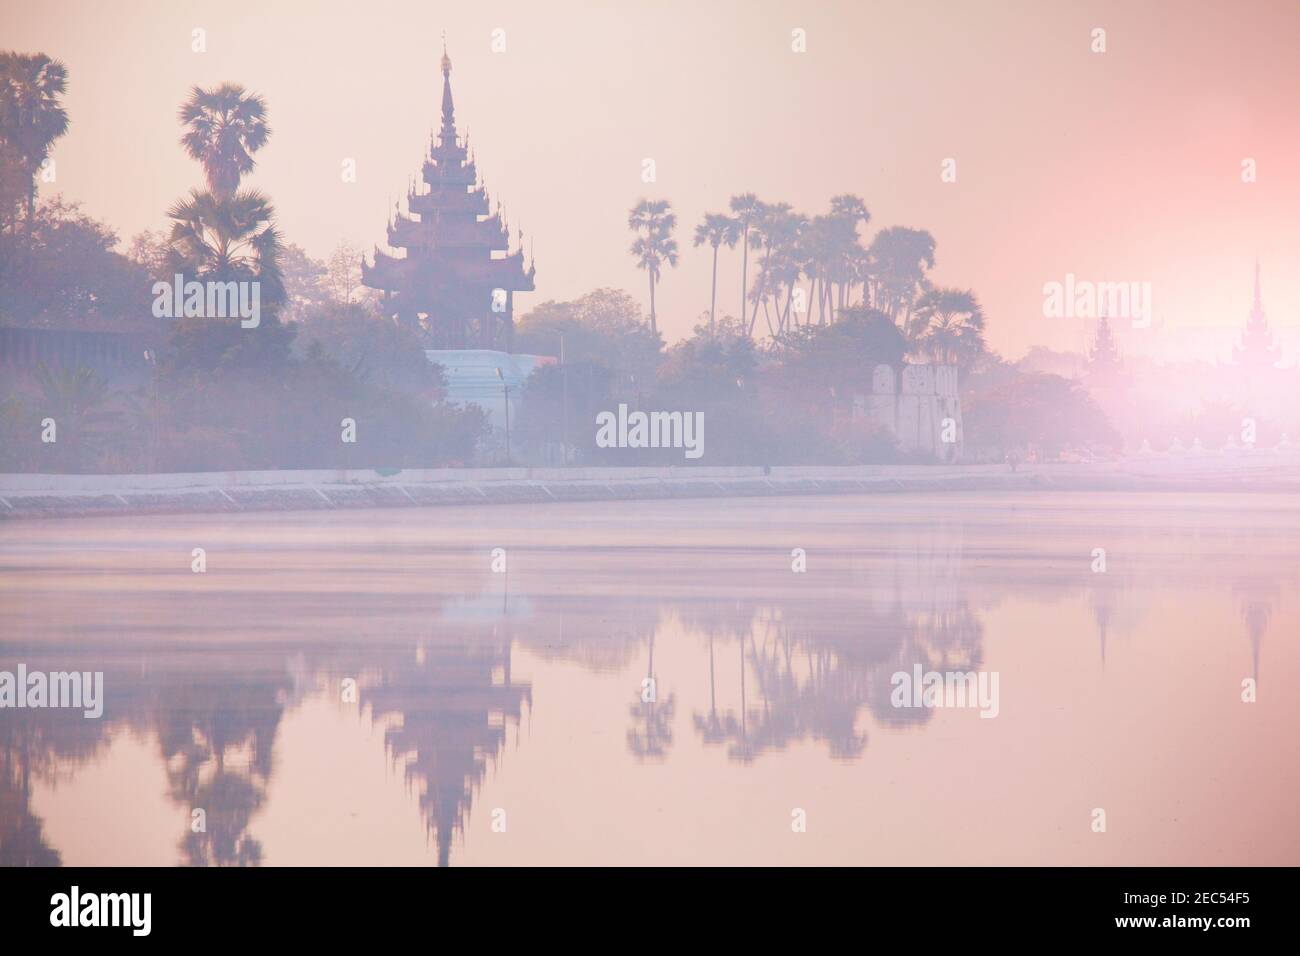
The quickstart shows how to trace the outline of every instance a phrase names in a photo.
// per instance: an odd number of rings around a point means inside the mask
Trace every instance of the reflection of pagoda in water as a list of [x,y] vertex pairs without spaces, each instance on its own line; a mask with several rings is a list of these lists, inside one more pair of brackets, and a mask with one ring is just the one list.
[[1251,648],[1251,677],[1258,685],[1262,642],[1269,626],[1280,591],[1273,581],[1256,577],[1237,581],[1233,586],[1233,592],[1239,613],[1245,625]]
[[362,282],[382,292],[383,311],[411,328],[423,328],[429,333],[434,347],[456,349],[476,347],[510,350],[513,328],[514,292],[534,290],[534,266],[525,270],[522,246],[509,252],[509,232],[498,203],[496,211],[489,216],[489,198],[479,179],[467,142],[457,137],[450,80],[451,62],[444,49],[441,65],[444,79],[441,129],[421,172],[429,192],[418,192],[413,185],[407,196],[408,214],[391,216],[387,230],[388,246],[406,251],[403,258],[375,250],[373,266],[362,260]]
[[398,716],[402,723],[385,732],[386,743],[395,760],[404,764],[406,777],[420,789],[419,804],[427,827],[437,840],[438,866],[448,866],[454,833],[463,830],[475,792],[485,776],[488,761],[497,757],[505,741],[508,722],[518,723],[524,702],[532,700],[530,685],[511,682],[509,638],[498,643],[480,646],[436,646],[425,651],[413,666],[387,671],[381,684],[364,692],[376,719],[390,715]]

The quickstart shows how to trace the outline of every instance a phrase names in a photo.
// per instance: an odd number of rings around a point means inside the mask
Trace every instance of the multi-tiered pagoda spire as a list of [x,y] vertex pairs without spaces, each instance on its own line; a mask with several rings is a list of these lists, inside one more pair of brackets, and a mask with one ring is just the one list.
[[422,169],[423,187],[412,187],[407,194],[407,215],[398,210],[387,226],[387,246],[405,251],[403,256],[375,250],[372,264],[362,261],[362,283],[381,292],[384,310],[404,325],[425,330],[432,348],[511,348],[515,291],[533,291],[535,268],[531,262],[525,270],[521,233],[519,248],[511,252],[508,228],[498,207],[490,215],[488,194],[479,179],[467,142],[457,135],[450,78],[451,62],[444,45],[441,67],[444,78],[440,129]]
[[1262,303],[1259,263],[1257,259],[1255,267],[1254,301],[1240,345],[1236,350],[1236,365],[1259,369],[1275,367],[1280,358],[1280,349],[1274,344]]

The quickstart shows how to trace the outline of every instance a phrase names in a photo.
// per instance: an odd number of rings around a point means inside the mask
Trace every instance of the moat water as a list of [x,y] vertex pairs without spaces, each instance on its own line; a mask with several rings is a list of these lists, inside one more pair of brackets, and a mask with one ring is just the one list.
[[[1259,495],[1051,494],[671,501],[0,523],[0,669],[103,672],[104,714],[93,720],[72,709],[0,709],[0,863],[132,864],[1071,864],[1297,864],[1300,701],[1300,498]],[[995,674],[999,704],[992,720],[975,708],[896,707],[891,679],[914,671]],[[204,548],[205,572],[193,572],[194,548]]]

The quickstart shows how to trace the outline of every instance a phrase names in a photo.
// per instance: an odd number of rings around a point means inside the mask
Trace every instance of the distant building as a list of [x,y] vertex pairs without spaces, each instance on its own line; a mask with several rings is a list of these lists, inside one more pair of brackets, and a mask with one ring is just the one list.
[[1253,305],[1240,343],[1234,350],[1234,364],[1249,369],[1270,369],[1276,367],[1281,358],[1281,350],[1274,342],[1262,304],[1260,276],[1260,267],[1257,259],[1255,266],[1255,280]]
[[441,129],[422,168],[422,179],[429,191],[420,193],[413,184],[407,195],[408,216],[398,212],[388,220],[387,239],[388,247],[405,251],[403,256],[374,251],[373,264],[362,261],[362,284],[381,292],[384,312],[408,327],[425,330],[431,344],[440,349],[490,348],[508,351],[512,348],[515,292],[534,290],[535,265],[525,268],[521,231],[519,248],[510,252],[509,232],[498,203],[496,211],[489,216],[489,197],[480,182],[467,142],[457,136],[450,79],[451,62],[444,49],[442,60],[443,85]]

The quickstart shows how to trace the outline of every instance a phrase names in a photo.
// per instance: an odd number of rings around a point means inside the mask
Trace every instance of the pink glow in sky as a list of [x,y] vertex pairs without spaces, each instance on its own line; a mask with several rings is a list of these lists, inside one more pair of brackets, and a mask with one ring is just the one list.
[[[387,209],[417,171],[438,111],[440,34],[447,32],[460,130],[468,129],[490,192],[537,250],[538,288],[518,308],[614,285],[646,299],[644,278],[627,253],[626,212],[641,195],[669,199],[680,216],[681,265],[666,275],[659,295],[660,323],[670,341],[684,335],[708,306],[710,257],[689,243],[695,222],[744,190],[814,215],[838,192],[860,194],[873,214],[869,230],[896,224],[928,229],[938,241],[937,283],[973,288],[985,303],[992,346],[1014,357],[1033,344],[1080,349],[1087,337],[1082,322],[1042,316],[1043,284],[1071,273],[1098,281],[1151,281],[1156,330],[1125,330],[1127,349],[1225,358],[1250,306],[1254,257],[1261,257],[1266,308],[1290,363],[1300,348],[1300,135],[1295,118],[1300,95],[1300,5],[1288,2],[827,2],[503,2],[490,5],[385,0],[363,3],[49,2],[0,11],[0,46],[62,58],[70,70],[70,133],[56,145],[57,183],[47,186],[114,226],[124,240],[142,229],[163,227],[166,207],[201,178],[180,147],[176,110],[191,86],[235,81],[267,97],[274,134],[250,182],[272,196],[285,237],[322,259],[343,239],[369,250],[382,236]],[[739,293],[739,256],[723,252],[718,311],[735,312]],[[941,183],[940,163],[956,159],[958,182]],[[1106,29],[1107,52],[1091,53],[1091,30]],[[656,160],[657,183],[641,182],[642,159]],[[807,53],[790,50],[795,27],[807,31]],[[344,159],[356,159],[358,182],[342,182]],[[191,51],[193,29],[206,30],[206,53]],[[1241,182],[1246,158],[1257,162],[1258,182]],[[505,30],[506,51],[491,52],[495,28]]]

